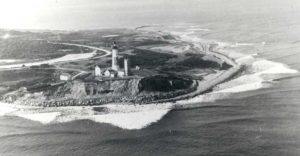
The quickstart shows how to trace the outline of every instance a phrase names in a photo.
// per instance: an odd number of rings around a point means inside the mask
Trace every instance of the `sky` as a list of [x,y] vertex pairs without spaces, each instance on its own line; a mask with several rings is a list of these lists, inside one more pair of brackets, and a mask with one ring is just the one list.
[[162,24],[186,22],[200,21],[217,21],[226,18],[230,18],[237,19],[242,18],[246,15],[256,15],[263,14],[267,16],[276,16],[281,14],[281,12],[287,12],[293,15],[298,13],[300,9],[299,0],[212,0],[0,0],[0,28],[19,29],[62,29],[66,30],[89,29],[95,29],[111,27],[134,27],[142,25],[155,24]]

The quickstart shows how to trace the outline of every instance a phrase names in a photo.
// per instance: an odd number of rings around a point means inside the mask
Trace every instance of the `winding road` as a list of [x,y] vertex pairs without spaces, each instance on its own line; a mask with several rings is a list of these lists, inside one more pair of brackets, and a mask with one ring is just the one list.
[[76,46],[88,48],[93,49],[94,51],[89,53],[75,54],[68,54],[62,57],[53,59],[40,61],[35,62],[31,62],[12,64],[4,65],[0,65],[0,70],[19,69],[25,68],[33,66],[38,66],[44,64],[52,64],[52,65],[57,63],[68,62],[79,60],[83,60],[91,58],[97,54],[97,51],[101,51],[105,52],[105,54],[101,56],[97,57],[98,58],[105,57],[111,54],[111,53],[109,50],[92,46],[78,44],[72,43],[62,43],[50,42],[48,43],[56,44],[60,44]]

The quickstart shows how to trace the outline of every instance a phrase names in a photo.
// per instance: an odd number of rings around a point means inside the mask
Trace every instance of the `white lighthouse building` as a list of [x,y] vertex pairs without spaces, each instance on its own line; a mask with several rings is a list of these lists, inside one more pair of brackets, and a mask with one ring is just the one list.
[[119,67],[118,66],[118,48],[115,42],[114,42],[112,46],[112,69],[116,71],[118,71]]
[[118,48],[115,42],[113,42],[112,49],[112,63],[111,68],[108,68],[104,70],[103,75],[101,69],[99,66],[95,66],[95,77],[103,77],[101,76],[114,78],[117,77],[124,77],[129,76],[129,68],[130,68],[128,64],[129,61],[128,58],[124,58],[124,69],[120,69],[118,65]]

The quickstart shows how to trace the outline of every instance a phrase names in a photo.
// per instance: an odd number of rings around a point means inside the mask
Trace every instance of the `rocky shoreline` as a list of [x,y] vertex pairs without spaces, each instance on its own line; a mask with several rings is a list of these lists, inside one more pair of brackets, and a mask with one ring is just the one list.
[[76,106],[93,106],[106,104],[111,103],[124,103],[143,104],[147,104],[159,99],[169,99],[194,92],[198,89],[199,82],[194,80],[190,87],[185,89],[175,90],[177,91],[163,92],[165,93],[155,92],[141,93],[133,95],[124,94],[120,95],[121,94],[103,96],[99,97],[87,96],[82,96],[82,98],[78,98],[80,96],[79,94],[77,98],[72,97],[64,97],[60,98],[56,97],[56,98],[53,97],[54,100],[47,100],[44,96],[40,94],[35,97],[29,97],[25,95],[27,91],[23,87],[18,93],[17,91],[14,95],[22,97],[27,97],[16,100],[17,103],[21,105],[31,106],[48,107],[53,107]]

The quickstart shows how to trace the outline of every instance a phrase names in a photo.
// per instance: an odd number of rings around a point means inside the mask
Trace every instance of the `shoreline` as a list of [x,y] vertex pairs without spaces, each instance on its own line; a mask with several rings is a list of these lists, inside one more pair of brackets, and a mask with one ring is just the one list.
[[[198,81],[198,86],[196,91],[191,93],[179,96],[169,99],[164,99],[155,101],[152,103],[154,103],[175,102],[181,100],[192,98],[194,97],[202,94],[208,92],[217,85],[226,81],[227,81],[233,77],[241,71],[243,66],[235,62],[235,60],[226,55],[221,53],[214,50],[218,45],[214,44],[210,44],[208,49],[210,49],[208,51],[204,52],[198,52],[206,55],[210,55],[217,58],[222,60],[226,63],[231,65],[232,67],[227,70],[223,71],[218,71],[218,73],[214,74],[213,77],[206,80],[204,80]],[[183,107],[182,104],[181,107]]]

